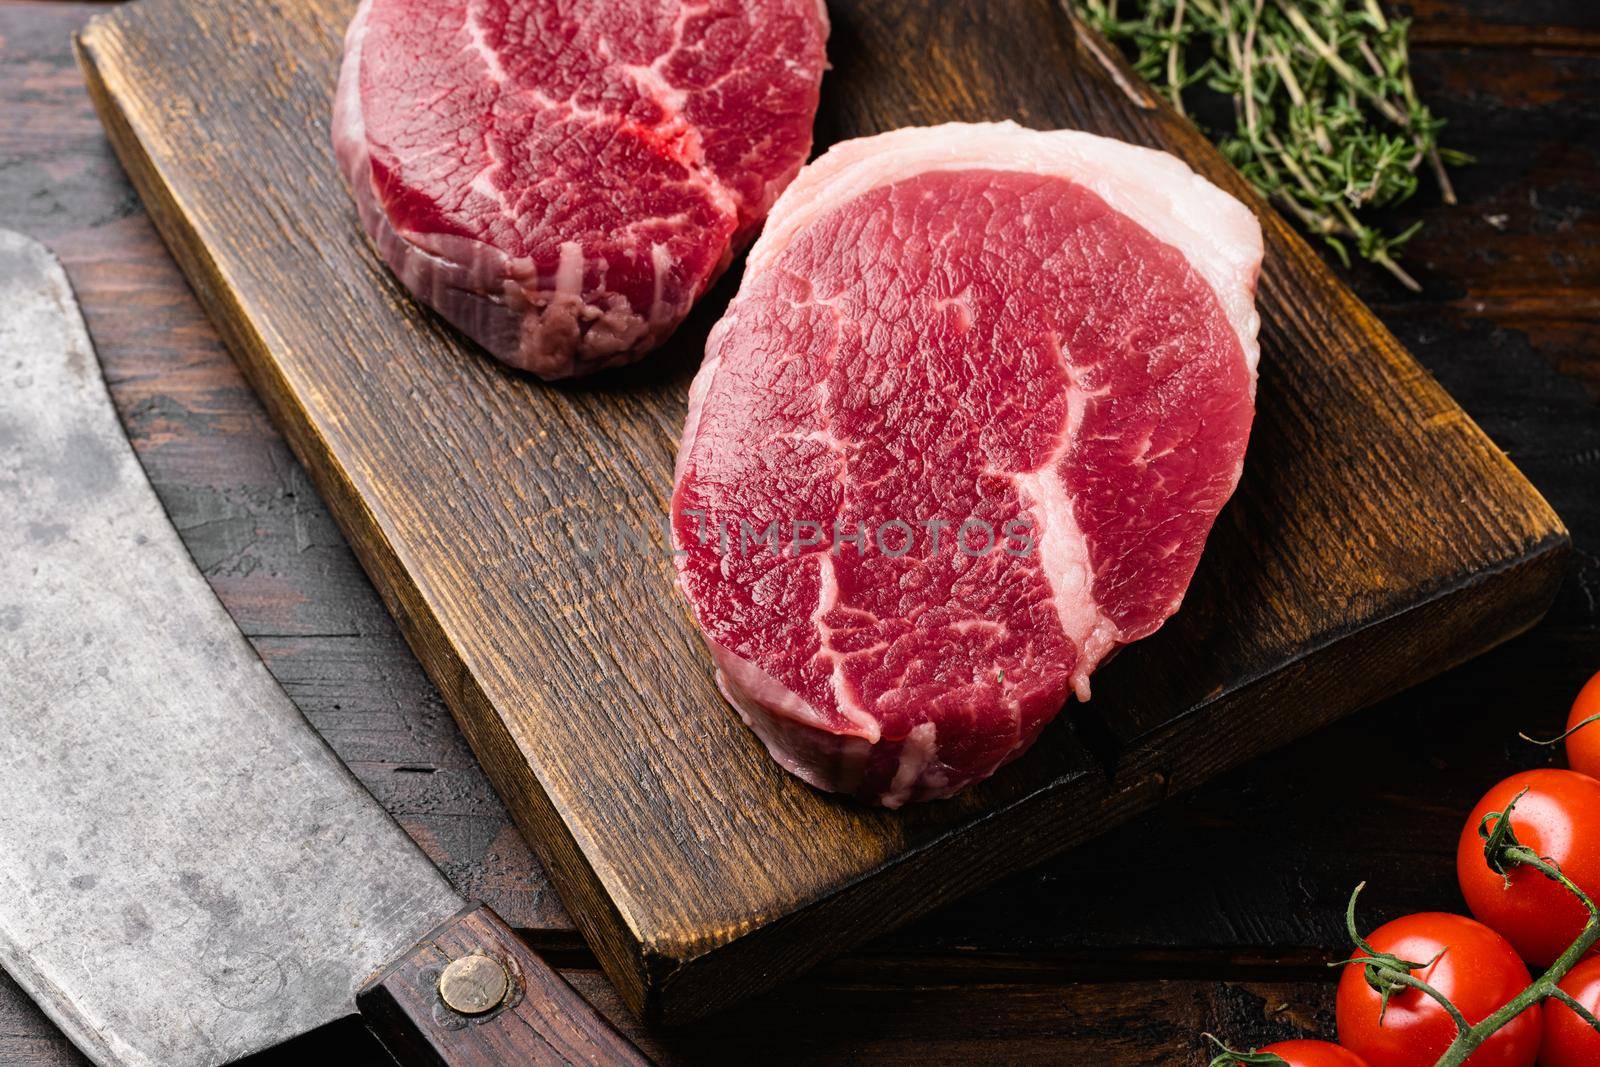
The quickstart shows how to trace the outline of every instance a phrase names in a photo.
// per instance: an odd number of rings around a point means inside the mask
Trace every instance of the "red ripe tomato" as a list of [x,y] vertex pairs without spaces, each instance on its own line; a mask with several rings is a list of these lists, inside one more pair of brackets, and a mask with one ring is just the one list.
[[[1600,1035],[1565,1004],[1550,998],[1543,1003],[1544,1035],[1540,1058],[1541,1067],[1593,1067],[1600,1062]],[[1560,987],[1591,1013],[1600,1012],[1600,959],[1590,958],[1580,963],[1559,983]]]
[[1280,1042],[1258,1049],[1262,1053],[1273,1053],[1279,1056],[1291,1067],[1369,1067],[1365,1060],[1354,1053],[1338,1045],[1323,1041],[1302,1039]]
[[[1511,1000],[1530,983],[1529,972],[1505,938],[1472,919],[1444,913],[1420,913],[1395,919],[1367,937],[1375,951],[1412,961],[1437,961],[1412,972],[1453,1002],[1471,1025],[1480,1021]],[[1441,1006],[1418,989],[1396,990],[1380,1023],[1380,994],[1367,983],[1361,964],[1344,967],[1336,997],[1336,1016],[1339,1044],[1361,1056],[1370,1067],[1431,1067],[1457,1035],[1455,1025]],[[1467,1060],[1468,1067],[1533,1067],[1543,1031],[1540,1006],[1535,1004],[1494,1034]]]
[[1487,865],[1478,828],[1485,815],[1503,810],[1523,789],[1527,791],[1515,805],[1510,823],[1518,841],[1541,856],[1553,860],[1570,879],[1593,898],[1600,893],[1600,781],[1569,770],[1538,769],[1511,776],[1491,788],[1470,814],[1458,842],[1457,873],[1463,894],[1473,915],[1509,940],[1526,962],[1539,969],[1549,966],[1578,937],[1587,920],[1587,911],[1570,891],[1530,867],[1513,869],[1509,881]]
[[1572,732],[1565,743],[1569,766],[1576,771],[1600,780],[1600,721],[1580,728],[1580,724],[1592,717],[1600,715],[1600,672],[1596,672],[1582,688],[1574,702],[1565,728]]

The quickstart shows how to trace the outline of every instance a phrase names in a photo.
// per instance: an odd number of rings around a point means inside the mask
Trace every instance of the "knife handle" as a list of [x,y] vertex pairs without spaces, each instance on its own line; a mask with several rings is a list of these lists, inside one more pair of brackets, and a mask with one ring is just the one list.
[[521,940],[491,908],[474,903],[429,934],[408,953],[379,971],[359,992],[355,1001],[363,1019],[392,1055],[407,1067],[541,1067],[573,1064],[648,1067],[650,1061]]

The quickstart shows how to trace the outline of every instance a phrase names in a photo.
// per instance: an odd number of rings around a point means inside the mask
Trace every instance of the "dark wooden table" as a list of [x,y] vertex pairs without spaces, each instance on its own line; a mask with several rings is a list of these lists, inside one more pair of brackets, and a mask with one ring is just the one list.
[[[1246,767],[1083,848],[894,933],[773,993],[682,1032],[644,1033],[623,1012],[332,522],[206,322],[110,153],[68,52],[67,35],[100,5],[0,0],[0,225],[34,234],[57,250],[75,283],[123,420],[167,508],[216,592],[290,694],[371,789],[464,891],[488,901],[663,1062],[1202,1064],[1200,1032],[1217,1031],[1241,1047],[1299,1033],[1331,1034],[1331,976],[1324,964],[1343,949],[1342,908],[1351,886],[1365,878],[1370,923],[1409,911],[1462,908],[1453,873],[1454,840],[1467,808],[1498,777],[1552,758],[1516,740],[1516,730],[1555,731],[1579,683],[1600,666],[1600,9],[1586,0],[1416,0],[1413,37],[1419,86],[1451,126],[1446,142],[1479,158],[1457,178],[1462,205],[1445,209],[1426,191],[1402,214],[1427,220],[1406,261],[1426,287],[1415,297],[1365,268],[1346,272],[1361,294],[1542,490],[1570,526],[1577,548],[1575,568],[1547,620],[1528,636],[1304,742]],[[0,1064],[22,1067],[83,1062],[18,989],[0,974]],[[352,1026],[311,1036],[298,1051],[377,1063],[381,1054]]]

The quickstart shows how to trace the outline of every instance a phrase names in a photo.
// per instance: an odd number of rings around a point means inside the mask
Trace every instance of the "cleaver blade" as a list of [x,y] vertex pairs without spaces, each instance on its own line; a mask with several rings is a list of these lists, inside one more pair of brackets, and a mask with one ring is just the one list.
[[485,907],[466,902],[334,754],[273,679],[196,569],[124,437],[64,272],[41,244],[0,230],[0,723],[0,963],[91,1060],[116,1067],[210,1067],[266,1049],[359,1009],[384,1044],[404,1063],[644,1063],[644,1059]]

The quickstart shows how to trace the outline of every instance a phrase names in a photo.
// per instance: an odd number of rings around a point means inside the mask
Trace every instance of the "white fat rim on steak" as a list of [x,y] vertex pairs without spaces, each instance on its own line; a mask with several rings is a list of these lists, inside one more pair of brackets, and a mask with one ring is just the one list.
[[[774,204],[762,232],[748,253],[743,279],[752,278],[775,262],[797,233],[820,216],[878,187],[934,170],[991,169],[1057,175],[1081,184],[1157,238],[1177,249],[1213,290],[1239,341],[1252,377],[1259,363],[1259,317],[1253,300],[1263,249],[1260,226],[1248,208],[1170,154],[1075,130],[1037,131],[1006,121],[907,128],[841,142],[804,167]],[[715,357],[704,362],[691,387],[688,412],[675,477],[681,477],[682,466],[697,432],[700,405],[715,376]],[[728,318],[724,316],[707,340],[708,355]]]
[[822,214],[877,188],[933,170],[989,169],[1058,176],[1080,184],[1164,243],[1176,248],[1212,288],[1240,343],[1252,374],[1257,369],[1259,318],[1253,300],[1256,275],[1263,253],[1261,229],[1250,209],[1171,154],[1080,131],[1037,131],[1006,121],[902,129],[839,143],[805,167],[776,202],[764,230],[748,254],[746,276],[761,272],[780,256],[795,235]]
[[[910,128],[842,142],[805,167],[775,203],[762,233],[750,251],[741,287],[775,263],[796,235],[823,215],[875,189],[931,171],[985,169],[1058,176],[1084,186],[1163,243],[1175,248],[1210,286],[1238,340],[1253,381],[1259,361],[1254,293],[1263,250],[1260,226],[1248,208],[1170,154],[1079,131],[1038,131],[1005,122]],[[845,708],[850,694],[839,694],[847,728],[840,730],[759,667],[711,642],[724,693],[785,768],[820,788],[849,791],[866,758],[864,747],[880,740],[875,722],[859,708]],[[1099,609],[1090,593],[1092,574],[1086,543],[1054,465],[1071,446],[1075,417],[1054,457],[1039,470],[1014,476],[1040,530],[1040,550],[1063,630],[1080,652],[1072,683],[1079,700],[1089,699],[1089,673],[1119,645],[1145,634],[1124,634]],[[882,801],[888,807],[946,794],[933,782],[914,781],[937,761],[937,730],[931,722],[907,740],[911,766],[904,765]],[[719,370],[718,342],[730,319],[726,316],[713,330],[707,345],[708,358],[692,383],[675,479],[679,481],[698,433],[701,411]],[[799,742],[786,722],[834,734],[832,745]],[[1073,397],[1074,412],[1079,412],[1087,396]]]

